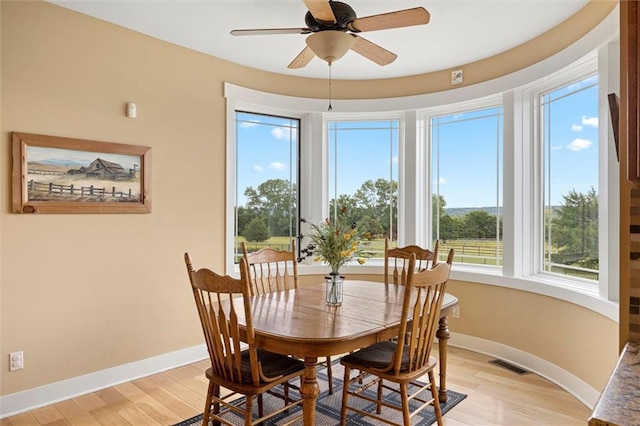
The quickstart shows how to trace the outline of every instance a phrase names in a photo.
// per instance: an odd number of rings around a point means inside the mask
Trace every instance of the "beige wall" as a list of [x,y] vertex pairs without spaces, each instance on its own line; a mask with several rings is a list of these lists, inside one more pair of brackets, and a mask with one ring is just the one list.
[[[0,163],[4,178],[0,226],[1,246],[1,356],[5,361],[9,351],[24,350],[26,369],[10,373],[2,361],[1,396],[200,344],[202,339],[181,256],[188,249],[197,264],[207,264],[220,271],[224,267],[225,103],[222,92],[224,81],[260,90],[306,97],[322,97],[325,89],[304,79],[259,72],[180,48],[43,2],[1,2],[1,112],[4,149],[0,151]],[[10,131],[17,131],[151,146],[153,213],[140,215],[23,215],[10,213]],[[524,292],[470,283],[454,282],[451,287],[462,302],[464,317],[451,323],[452,330],[489,339],[533,353],[573,373],[600,390],[617,357],[617,326],[608,319],[575,305]],[[446,70],[430,75],[386,81],[336,82],[335,91],[347,98],[387,97],[446,90],[450,72]],[[571,29],[558,28],[551,38],[541,37],[526,48],[548,55],[574,41],[609,13],[615,2],[595,2],[572,19]],[[524,67],[539,57],[515,51],[465,67],[465,84],[484,80]],[[129,119],[123,115],[126,101],[136,101],[139,118]],[[493,307],[496,299],[507,308],[499,312]]]
[[573,374],[598,390],[603,390],[618,356],[618,327],[617,323],[580,306],[542,295],[488,285],[458,281],[452,281],[447,290],[459,298],[461,309],[461,319],[450,318],[450,328],[456,332],[489,340],[516,348],[548,361]]

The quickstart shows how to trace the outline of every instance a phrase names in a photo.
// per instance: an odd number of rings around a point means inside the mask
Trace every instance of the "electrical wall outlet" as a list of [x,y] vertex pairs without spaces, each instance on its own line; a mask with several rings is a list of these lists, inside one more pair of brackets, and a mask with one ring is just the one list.
[[9,354],[9,371],[13,371],[21,369],[25,368],[24,367],[24,358],[23,351],[19,351],[17,352],[13,352]]
[[460,318],[460,307],[458,306],[454,306],[452,310],[452,314],[453,318]]

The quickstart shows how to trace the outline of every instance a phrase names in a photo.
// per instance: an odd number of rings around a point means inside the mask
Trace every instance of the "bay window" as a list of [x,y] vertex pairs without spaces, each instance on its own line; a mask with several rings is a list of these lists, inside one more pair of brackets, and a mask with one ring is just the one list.
[[[343,206],[351,210],[353,223],[368,234],[377,257],[381,257],[385,237],[400,245],[415,244],[430,247],[437,238],[442,255],[451,247],[456,251],[451,279],[510,287],[555,297],[588,306],[614,317],[616,294],[610,287],[617,284],[615,262],[619,245],[618,229],[619,207],[617,187],[618,167],[610,138],[607,93],[616,90],[617,61],[598,59],[607,56],[604,48],[551,72],[539,69],[533,83],[529,71],[517,85],[512,75],[504,78],[506,88],[498,92],[494,82],[408,98],[342,101],[329,113],[323,100],[300,98],[288,103],[279,97],[227,84],[228,114],[234,118],[228,140],[229,151],[239,155],[228,158],[228,203],[238,211],[226,210],[237,219],[232,232],[227,230],[229,251],[243,237],[243,230],[261,212],[270,212],[263,220],[273,236],[276,223],[283,240],[303,235],[306,227],[299,228],[301,218],[314,223],[328,218]],[[381,262],[374,261],[349,266],[344,273],[381,273]],[[298,268],[300,274],[322,274],[327,271],[309,260]],[[250,129],[264,132],[259,142],[244,143]],[[267,206],[262,197],[269,189],[282,203]],[[266,182],[277,179],[287,183],[280,188],[267,188]],[[270,152],[259,154],[259,149],[268,146]],[[271,170],[268,164],[283,164]]]

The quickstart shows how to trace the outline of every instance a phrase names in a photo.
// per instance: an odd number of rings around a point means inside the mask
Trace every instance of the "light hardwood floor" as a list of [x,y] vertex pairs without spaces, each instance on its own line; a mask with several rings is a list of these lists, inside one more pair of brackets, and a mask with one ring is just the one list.
[[[520,375],[489,363],[490,357],[450,346],[448,361],[448,388],[468,395],[466,399],[444,416],[444,425],[586,425],[590,410],[572,396],[554,384],[532,373]],[[206,360],[140,379],[1,420],[0,426],[39,425],[169,425],[201,413],[208,384],[203,375],[209,361]],[[432,352],[437,355],[437,348]]]

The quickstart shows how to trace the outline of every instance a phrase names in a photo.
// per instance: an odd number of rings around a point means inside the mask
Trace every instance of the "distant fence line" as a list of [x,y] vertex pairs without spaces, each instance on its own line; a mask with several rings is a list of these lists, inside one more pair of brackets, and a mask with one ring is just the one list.
[[[452,247],[455,251],[455,260],[459,262],[466,263],[490,265],[501,265],[503,262],[503,251],[502,242],[496,246],[495,240],[456,240],[449,242],[440,240],[439,255],[440,260],[446,260],[447,252]],[[546,262],[546,271],[562,275],[598,281],[599,277],[599,271],[570,265]]]
[[[268,244],[264,242],[248,242],[244,241],[248,252],[253,252],[267,247],[283,251],[287,251],[291,250],[290,243],[285,243],[281,244],[271,243]],[[240,243],[237,243],[238,250],[241,252]]]
[[117,192],[115,186],[108,192],[105,187],[94,187],[93,185],[86,187],[85,186],[75,187],[73,184],[69,185],[63,185],[51,183],[44,183],[36,182],[33,180],[28,181],[28,190],[51,193],[75,195],[79,194],[81,197],[88,196],[110,196],[120,198],[131,198],[133,197],[131,188],[128,192],[118,191]]
[[446,260],[449,249],[454,249],[455,258],[458,262],[489,265],[501,265],[503,258],[503,251],[502,242],[498,243],[495,239],[484,239],[468,240],[460,239],[451,241],[444,240],[440,240],[439,247],[439,256],[440,260]]
[[583,278],[598,281],[599,279],[599,271],[568,265],[553,263],[546,263],[550,268],[550,272],[551,272],[568,276]]

